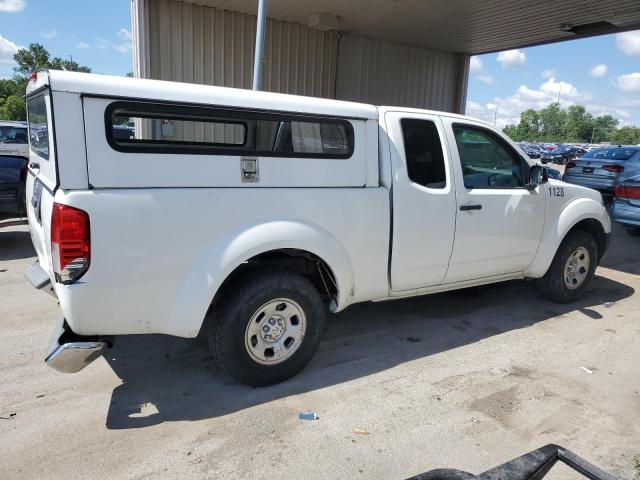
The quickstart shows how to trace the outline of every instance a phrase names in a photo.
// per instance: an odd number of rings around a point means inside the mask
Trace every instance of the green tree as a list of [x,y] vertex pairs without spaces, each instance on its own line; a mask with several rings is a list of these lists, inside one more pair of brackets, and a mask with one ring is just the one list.
[[88,73],[92,70],[86,66],[82,66],[72,60],[65,60],[59,57],[55,57],[51,58],[50,54],[43,45],[36,43],[31,43],[28,48],[21,48],[13,57],[17,65],[14,69],[15,74],[14,79],[18,80],[27,78],[33,72],[42,69],[51,69],[84,72]]
[[595,117],[594,120],[591,135],[590,143],[599,143],[611,140],[620,121],[609,115],[604,115],[599,117]]
[[59,57],[52,57],[42,44],[32,43],[29,47],[20,49],[13,57],[17,65],[14,69],[14,75],[13,79],[0,80],[0,119],[26,120],[25,103],[23,97],[29,76],[32,72],[43,69],[50,69],[87,72],[92,71],[89,67],[80,65],[72,60],[65,60]]
[[578,105],[571,105],[566,112],[566,122],[564,126],[563,139],[565,141],[582,142],[589,142],[592,133],[593,125],[593,118],[591,114],[586,111],[585,107]]
[[540,134],[540,118],[539,113],[532,109],[529,109],[522,112],[520,118],[520,122],[518,126],[518,136],[523,139],[530,139],[535,140],[539,138]]
[[539,112],[541,136],[544,140],[551,141],[559,141],[563,139],[563,131],[567,116],[566,112],[562,110],[559,103],[554,102]]
[[611,142],[615,144],[628,145],[636,145],[640,144],[640,127],[631,126],[627,126],[616,130],[613,134],[611,138]]
[[25,102],[21,95],[10,95],[5,98],[0,98],[0,119],[5,120],[25,120],[26,118]]

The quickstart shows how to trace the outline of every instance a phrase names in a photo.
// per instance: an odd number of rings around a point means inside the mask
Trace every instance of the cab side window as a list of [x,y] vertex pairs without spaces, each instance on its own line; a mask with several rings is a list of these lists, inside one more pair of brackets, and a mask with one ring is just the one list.
[[417,119],[401,119],[403,134],[408,176],[411,181],[426,187],[434,189],[441,189],[446,187],[446,178],[444,158],[441,142],[436,126],[432,121]]
[[465,187],[471,189],[477,188],[484,189],[515,188],[524,187],[524,166],[522,158],[505,142],[491,131],[472,126],[456,124],[453,128],[462,168]]

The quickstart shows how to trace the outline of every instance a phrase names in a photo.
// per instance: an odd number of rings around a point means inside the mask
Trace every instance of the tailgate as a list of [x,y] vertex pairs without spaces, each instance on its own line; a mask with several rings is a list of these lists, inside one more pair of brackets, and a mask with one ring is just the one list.
[[29,159],[26,192],[27,213],[32,240],[41,266],[51,277],[50,244],[50,223],[53,204],[53,195],[58,183],[54,143],[51,95],[48,86],[48,75],[44,72],[39,72],[36,76],[32,77],[27,88],[27,111],[29,134]]

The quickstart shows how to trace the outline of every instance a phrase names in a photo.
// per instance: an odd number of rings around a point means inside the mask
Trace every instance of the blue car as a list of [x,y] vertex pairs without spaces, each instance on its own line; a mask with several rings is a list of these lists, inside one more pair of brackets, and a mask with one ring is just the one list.
[[27,159],[21,156],[5,155],[0,155],[0,220],[23,217],[26,217],[25,190],[27,167]]
[[581,157],[568,162],[563,177],[565,182],[579,185],[595,189],[611,194],[617,184],[627,178],[640,174],[640,146],[617,146],[592,150]]
[[640,175],[628,178],[619,183],[614,190],[615,197],[611,212],[612,219],[623,226],[629,233],[635,236],[640,236]]

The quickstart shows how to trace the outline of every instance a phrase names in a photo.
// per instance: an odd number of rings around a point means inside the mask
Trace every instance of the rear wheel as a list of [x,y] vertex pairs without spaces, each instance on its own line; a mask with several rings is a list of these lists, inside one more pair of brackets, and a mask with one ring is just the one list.
[[226,296],[207,314],[208,346],[220,365],[239,381],[252,386],[264,386],[280,382],[294,376],[308,364],[318,348],[325,323],[326,307],[313,283],[304,276],[287,272],[262,273],[236,284],[236,288],[228,288]]
[[594,275],[598,260],[598,250],[594,238],[590,233],[583,230],[575,230],[567,235],[561,244],[546,274],[536,282],[539,291],[547,298],[558,303],[568,303],[579,299],[586,293],[588,285]]

